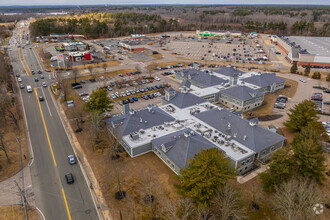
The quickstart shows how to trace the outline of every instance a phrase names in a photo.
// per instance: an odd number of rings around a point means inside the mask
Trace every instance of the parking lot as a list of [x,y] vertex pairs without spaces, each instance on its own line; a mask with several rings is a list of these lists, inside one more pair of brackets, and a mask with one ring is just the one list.
[[172,41],[166,45],[167,49],[172,51],[172,53],[178,56],[194,60],[213,61],[222,61],[238,63],[251,63],[264,64],[268,63],[268,58],[265,54],[260,45],[254,46],[249,38],[244,42],[250,42],[243,44],[244,40],[238,41],[241,39],[233,38],[231,43],[224,43],[229,40],[221,39],[216,39],[213,43],[209,41],[183,40],[176,40]]
[[[145,108],[148,104],[156,105],[161,103],[161,98],[164,94],[164,92],[168,85],[172,85],[177,90],[180,83],[175,81],[172,77],[163,75],[163,71],[158,71],[152,75],[151,80],[148,74],[136,73],[129,72],[110,77],[98,77],[94,80],[78,81],[83,88],[76,89],[77,94],[80,95],[83,101],[88,101],[89,97],[93,90],[103,88],[107,90],[110,98],[114,101],[114,108],[111,114],[120,114],[122,111],[122,105],[123,100],[129,100],[131,107],[137,110]],[[148,98],[142,98],[142,96],[145,96],[149,94]],[[132,97],[137,97],[137,101],[134,101],[135,98]]]

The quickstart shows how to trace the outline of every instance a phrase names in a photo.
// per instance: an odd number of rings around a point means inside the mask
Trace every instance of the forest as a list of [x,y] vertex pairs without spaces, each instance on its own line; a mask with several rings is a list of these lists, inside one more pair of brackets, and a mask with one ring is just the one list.
[[43,35],[47,35],[53,33],[65,33],[84,34],[87,38],[110,37],[115,37],[122,36],[134,33],[142,34],[171,31],[195,31],[196,29],[209,30],[238,30],[246,32],[253,31],[270,34],[296,35],[319,36],[330,36],[330,7],[307,7],[290,6],[286,7],[274,6],[212,6],[142,6],[122,7],[116,6],[94,7],[90,6],[79,9],[74,8],[66,9],[69,15],[43,18],[39,19],[31,25],[31,30],[34,36]]

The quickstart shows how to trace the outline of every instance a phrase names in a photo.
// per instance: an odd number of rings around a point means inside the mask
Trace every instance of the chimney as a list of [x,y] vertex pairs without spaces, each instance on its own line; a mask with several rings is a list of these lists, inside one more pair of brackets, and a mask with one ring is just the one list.
[[123,104],[123,114],[128,114],[130,111],[130,105],[129,104],[131,103],[126,103],[128,104]]
[[232,129],[231,128],[231,125],[229,121],[228,123],[228,130]]
[[148,112],[151,112],[152,108],[152,105],[148,104],[150,105],[147,106]]
[[258,118],[254,118],[249,121],[250,126],[254,126],[258,124]]

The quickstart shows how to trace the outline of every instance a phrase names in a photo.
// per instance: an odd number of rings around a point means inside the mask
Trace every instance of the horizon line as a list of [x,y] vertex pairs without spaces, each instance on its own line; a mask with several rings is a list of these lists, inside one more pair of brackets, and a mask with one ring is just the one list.
[[47,4],[27,5],[0,5],[0,7],[30,7],[51,6],[71,6],[75,7],[80,6],[159,6],[163,5],[170,6],[178,6],[176,5],[185,6],[235,6],[261,6],[265,5],[270,6],[330,6],[330,4],[305,4],[307,3],[301,4],[280,3],[276,4],[268,3],[257,4],[259,3],[249,4],[199,4],[183,4],[178,3],[176,4],[156,3],[152,4],[138,3],[131,4],[125,3],[121,3],[123,4],[117,3],[119,4],[67,4],[69,5],[61,4],[51,4],[53,5]]

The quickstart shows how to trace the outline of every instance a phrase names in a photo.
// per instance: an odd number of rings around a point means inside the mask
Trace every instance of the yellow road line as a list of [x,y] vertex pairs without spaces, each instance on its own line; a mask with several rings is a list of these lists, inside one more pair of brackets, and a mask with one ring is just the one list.
[[29,76],[29,73],[26,68],[25,65],[24,61],[23,61],[21,53],[24,53],[22,52],[21,51],[21,47],[19,50],[19,58],[24,69],[28,76]]
[[55,166],[55,167],[57,166],[53,151],[49,137],[48,132],[44,118],[40,103],[38,94],[36,88],[34,88],[34,89],[38,103],[40,111],[42,118],[42,119],[44,126],[46,134],[50,149],[53,159]]
[[62,192],[66,207],[68,215],[69,220],[71,220],[71,216],[67,202],[64,190],[62,187]]

